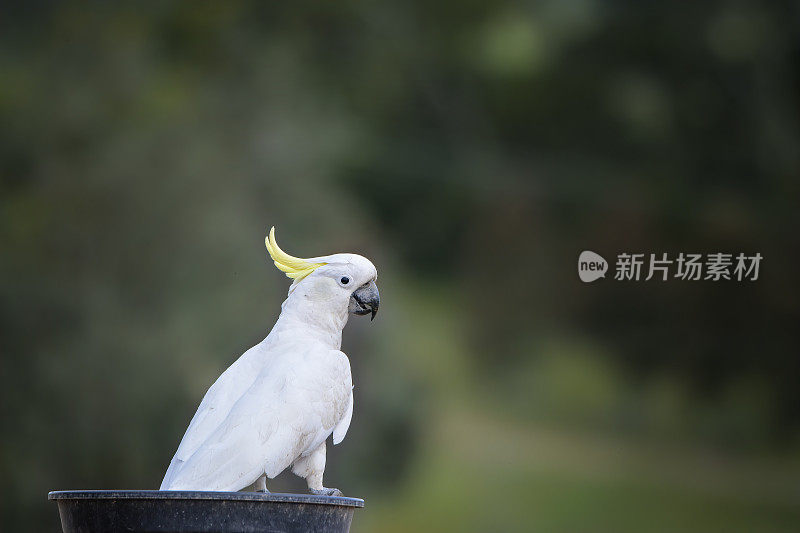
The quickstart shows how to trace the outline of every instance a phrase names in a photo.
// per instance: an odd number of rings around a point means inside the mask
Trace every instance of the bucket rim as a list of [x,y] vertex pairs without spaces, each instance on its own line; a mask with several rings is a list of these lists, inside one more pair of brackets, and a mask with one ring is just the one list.
[[234,501],[254,501],[308,504],[331,505],[360,508],[364,507],[364,500],[359,498],[287,493],[232,492],[212,491],[172,491],[150,490],[112,490],[64,490],[52,491],[48,493],[48,500],[108,500],[115,499],[144,500],[211,500]]

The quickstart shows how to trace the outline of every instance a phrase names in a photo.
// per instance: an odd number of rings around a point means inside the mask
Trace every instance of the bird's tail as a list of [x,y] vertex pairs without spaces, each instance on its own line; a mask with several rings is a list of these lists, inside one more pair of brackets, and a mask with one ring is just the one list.
[[176,457],[173,457],[163,480],[159,489],[160,490],[172,490],[171,486],[178,473],[179,473],[184,462]]

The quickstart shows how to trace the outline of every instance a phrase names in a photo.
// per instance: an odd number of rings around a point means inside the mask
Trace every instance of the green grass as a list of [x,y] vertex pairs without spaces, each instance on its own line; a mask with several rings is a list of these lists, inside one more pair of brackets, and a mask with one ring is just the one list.
[[782,461],[742,457],[723,457],[708,451],[689,449],[671,449],[549,429],[506,425],[472,414],[443,414],[408,483],[397,496],[380,501],[367,500],[367,507],[357,514],[352,531],[499,531],[644,533],[649,532],[796,532],[800,523],[797,467]]

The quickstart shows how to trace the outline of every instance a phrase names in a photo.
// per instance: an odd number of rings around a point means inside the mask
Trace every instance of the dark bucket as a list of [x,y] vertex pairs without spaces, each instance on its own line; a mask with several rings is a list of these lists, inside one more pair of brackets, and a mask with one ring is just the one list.
[[48,498],[57,502],[64,533],[161,532],[275,533],[312,532],[348,533],[355,509],[365,506],[363,500],[354,498],[272,493],[231,492],[117,490],[50,491]]

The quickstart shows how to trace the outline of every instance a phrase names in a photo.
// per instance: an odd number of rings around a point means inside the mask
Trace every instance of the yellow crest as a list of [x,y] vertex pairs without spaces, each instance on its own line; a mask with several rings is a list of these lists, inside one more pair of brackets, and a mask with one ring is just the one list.
[[274,236],[275,230],[274,225],[270,230],[269,234],[265,240],[266,247],[277,268],[285,273],[290,278],[294,279],[295,283],[300,281],[319,267],[327,263],[313,263],[305,259],[295,257],[288,254],[279,248]]

